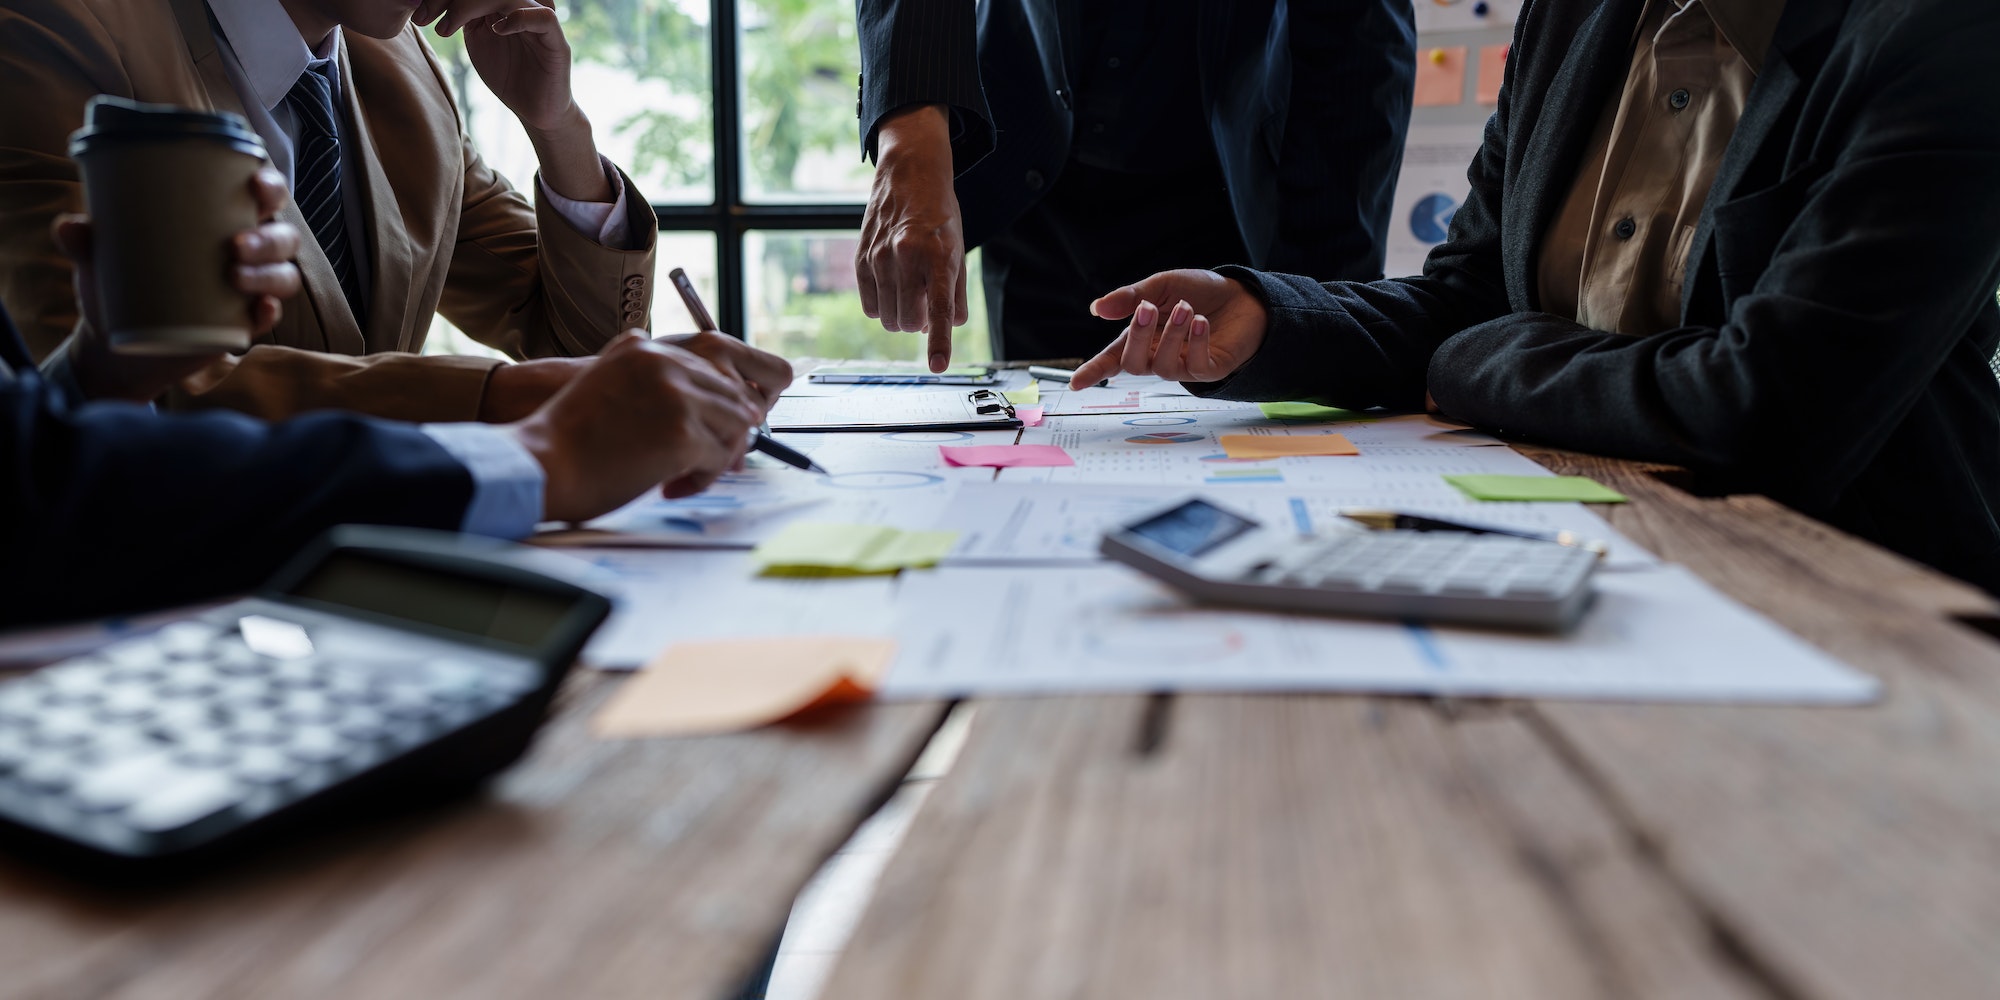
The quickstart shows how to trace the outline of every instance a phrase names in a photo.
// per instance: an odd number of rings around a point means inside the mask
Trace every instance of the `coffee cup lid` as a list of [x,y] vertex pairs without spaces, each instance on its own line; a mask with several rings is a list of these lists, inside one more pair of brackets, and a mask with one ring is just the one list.
[[84,127],[71,135],[70,154],[76,156],[102,143],[112,141],[151,141],[191,138],[207,138],[227,142],[259,158],[267,154],[261,140],[243,116],[228,112],[208,111],[162,104],[149,104],[109,95],[98,95],[87,102]]

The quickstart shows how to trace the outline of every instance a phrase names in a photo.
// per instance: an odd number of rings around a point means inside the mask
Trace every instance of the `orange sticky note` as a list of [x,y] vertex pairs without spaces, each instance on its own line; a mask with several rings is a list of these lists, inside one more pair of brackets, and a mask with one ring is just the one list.
[[779,721],[820,706],[868,700],[895,656],[896,642],[885,638],[809,636],[682,643],[668,648],[617,691],[592,720],[593,732],[600,738],[628,738],[740,731]]
[[1355,456],[1361,452],[1342,434],[1280,435],[1226,434],[1218,437],[1227,457],[1234,459],[1266,459],[1296,456]]
[[1497,105],[1504,78],[1505,68],[1511,46],[1505,44],[1483,46],[1480,50],[1478,72],[1476,82],[1476,101],[1481,104]]
[[1414,97],[1415,107],[1462,105],[1468,52],[1466,45],[1425,49],[1418,52]]

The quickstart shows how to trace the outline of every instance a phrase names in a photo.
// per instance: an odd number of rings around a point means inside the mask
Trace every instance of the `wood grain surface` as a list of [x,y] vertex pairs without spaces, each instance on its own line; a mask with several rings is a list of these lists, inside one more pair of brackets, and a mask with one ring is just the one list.
[[731,996],[775,941],[798,889],[906,773],[943,714],[940,704],[902,704],[820,713],[807,722],[732,736],[607,742],[590,738],[583,723],[618,680],[580,672],[534,751],[487,792],[425,812],[329,832],[312,842],[281,847],[224,876],[183,889],[110,895],[81,889],[7,860],[0,871],[0,997],[314,998],[718,998]]
[[1885,701],[1867,708],[1816,709],[1436,700],[1327,696],[1203,696],[983,701],[958,766],[931,795],[829,984],[828,997],[1596,997],[1931,998],[2000,997],[2000,645],[1953,618],[1994,614],[1989,597],[1757,497],[1693,497],[1647,466],[1523,448],[1559,472],[1593,475],[1634,499],[1600,511],[1621,531],[1886,683]]

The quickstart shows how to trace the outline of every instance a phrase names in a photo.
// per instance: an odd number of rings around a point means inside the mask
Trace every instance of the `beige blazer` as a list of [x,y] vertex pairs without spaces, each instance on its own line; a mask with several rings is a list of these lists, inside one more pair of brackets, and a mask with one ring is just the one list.
[[[226,407],[274,419],[311,409],[340,408],[411,421],[474,420],[494,361],[418,355],[435,313],[514,358],[592,355],[622,329],[648,325],[657,225],[645,196],[625,177],[630,231],[646,241],[642,250],[607,249],[576,230],[547,205],[532,204],[485,164],[469,142],[440,64],[413,26],[387,42],[347,33],[341,65],[349,120],[356,124],[349,152],[360,171],[373,282],[367,317],[355,317],[295,204],[281,216],[308,235],[299,261],[306,292],[287,303],[281,325],[246,353],[224,359],[188,381],[170,397],[176,407]],[[57,348],[77,322],[70,269],[49,236],[54,217],[83,208],[78,173],[66,154],[68,134],[80,126],[85,102],[97,93],[199,108],[242,112],[211,31],[204,0],[7,0],[0,8],[0,297],[39,358]]]

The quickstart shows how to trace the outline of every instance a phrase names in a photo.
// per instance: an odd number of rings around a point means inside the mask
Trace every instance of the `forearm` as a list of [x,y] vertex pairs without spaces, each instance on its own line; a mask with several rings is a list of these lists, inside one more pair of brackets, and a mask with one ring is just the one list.
[[595,143],[591,123],[573,102],[560,123],[548,129],[527,128],[529,139],[538,159],[542,180],[555,192],[574,201],[602,203],[613,202],[617,192],[605,170]]

